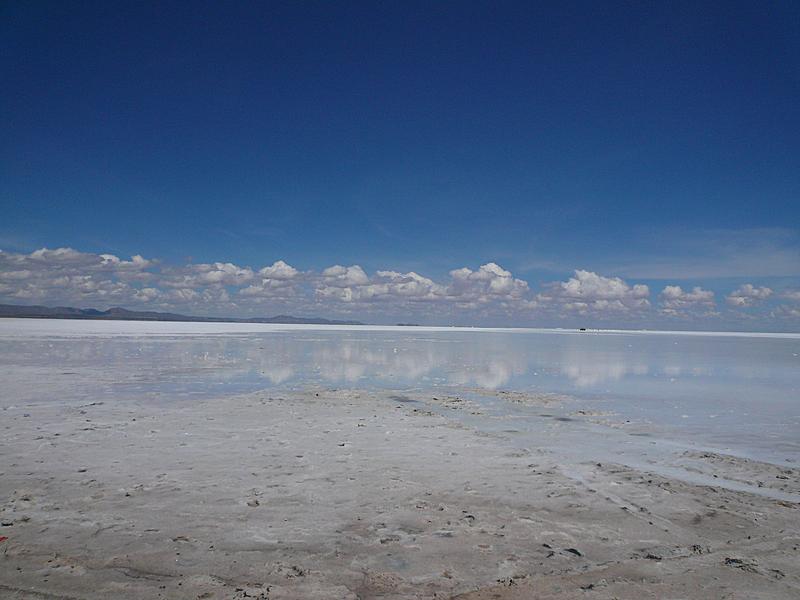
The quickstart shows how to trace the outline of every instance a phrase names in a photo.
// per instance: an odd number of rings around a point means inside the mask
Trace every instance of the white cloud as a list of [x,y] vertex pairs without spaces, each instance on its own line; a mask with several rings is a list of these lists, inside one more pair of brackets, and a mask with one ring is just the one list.
[[[790,304],[783,304],[776,307],[770,312],[770,316],[776,319],[783,319],[793,321],[800,319],[800,305]],[[800,303],[800,289],[791,289],[785,291],[780,294],[781,298],[788,300],[793,303]]]
[[297,296],[299,292],[298,286],[301,274],[298,270],[283,261],[279,260],[272,264],[259,270],[254,283],[238,291],[239,295],[243,297],[258,300],[282,298],[284,299]]
[[374,284],[366,287],[370,288],[369,293],[384,296],[417,301],[424,300],[435,300],[440,299],[444,291],[443,287],[430,279],[413,272],[403,273],[392,271],[377,271]]
[[153,261],[145,259],[140,255],[136,255],[132,256],[130,261],[125,261],[114,255],[110,254],[100,254],[99,256],[103,262],[103,266],[109,266],[116,270],[143,270],[153,265]]
[[773,310],[770,314],[771,317],[779,319],[787,319],[791,320],[800,319],[800,307],[796,306],[788,305],[780,305]]
[[15,255],[22,261],[26,260],[54,264],[85,264],[88,262],[95,262],[99,258],[102,263],[103,261],[102,257],[95,255],[79,252],[71,248],[64,247],[55,249],[42,248],[33,252],[28,255]]
[[343,288],[366,285],[369,283],[369,278],[363,269],[358,265],[347,266],[335,265],[322,270],[322,281],[326,287],[338,287]]
[[741,286],[736,290],[732,292],[726,297],[726,301],[730,306],[737,307],[749,307],[768,298],[773,294],[773,290],[767,287],[756,287],[748,283]]
[[23,281],[32,277],[33,272],[29,270],[17,270],[13,271],[0,271],[0,282],[5,281]]
[[210,287],[221,287],[230,286],[235,287],[243,285],[253,280],[255,275],[252,269],[248,267],[242,267],[229,262],[215,262],[213,263],[205,263],[191,264],[176,268],[170,267],[161,270],[158,274],[158,285],[165,287],[184,290],[189,289],[201,290]]
[[278,260],[271,265],[263,268],[257,273],[266,279],[277,280],[288,280],[296,278],[299,274],[299,271],[282,260]]
[[715,314],[715,295],[713,291],[705,290],[698,286],[694,287],[691,291],[686,291],[676,285],[667,285],[660,294],[661,312],[666,315],[673,316],[711,316]]
[[114,255],[85,253],[69,248],[48,249],[43,248],[27,254],[0,251],[0,294],[12,301],[63,303],[110,302],[136,299],[136,290],[127,282],[133,278],[150,276],[144,271],[155,263],[137,255],[128,260],[123,260]]
[[393,302],[435,300],[442,294],[443,288],[429,279],[414,272],[402,273],[391,271],[379,271],[370,279],[360,266],[343,267],[338,265],[324,270],[316,285],[315,292],[318,298],[336,300],[344,302],[372,302],[376,301]]
[[188,288],[171,289],[161,296],[165,300],[179,304],[183,304],[195,302],[200,298],[200,294],[195,289]]
[[798,290],[790,290],[784,291],[781,295],[781,297],[792,301],[800,302],[800,289]]
[[460,309],[497,308],[507,309],[514,304],[522,306],[521,302],[528,292],[528,284],[522,280],[516,279],[507,271],[495,263],[487,263],[474,271],[466,267],[450,271],[450,280],[444,283],[438,283],[413,271],[405,273],[387,270],[378,271],[370,278],[360,266],[345,267],[337,265],[324,270],[316,282],[315,293],[319,299],[348,303],[367,302],[386,308],[401,307],[423,302],[444,306],[449,305]]
[[163,292],[155,288],[150,287],[137,290],[134,294],[134,296],[137,300],[145,302],[150,302],[158,299],[163,296]]
[[[84,253],[70,248],[42,249],[27,254],[0,251],[0,302],[107,308],[113,306],[201,314],[241,316],[287,313],[300,315],[347,316],[364,320],[385,320],[527,324],[549,324],[562,321],[593,319],[624,327],[627,323],[641,325],[647,318],[656,327],[663,318],[680,316],[698,319],[717,316],[714,292],[696,286],[688,291],[677,285],[667,285],[659,295],[657,311],[651,307],[649,286],[578,269],[570,278],[544,285],[539,293],[532,292],[528,283],[492,261],[475,268],[456,268],[440,279],[429,278],[415,271],[378,270],[369,275],[360,265],[334,265],[319,272],[301,271],[281,259],[258,269],[223,261],[196,264],[166,265],[138,254],[125,259],[113,254]],[[724,297],[730,306],[752,311],[727,311],[723,317],[756,326],[757,320],[774,329],[779,318],[796,325],[800,292],[796,287],[779,293],[770,288],[744,284]],[[781,298],[789,303],[777,307],[764,301]]]
[[650,294],[648,286],[643,284],[630,285],[618,277],[606,277],[590,271],[576,270],[573,277],[566,281],[548,284],[545,291],[536,296],[534,306],[554,307],[562,311],[586,315],[592,314],[600,316],[610,313],[625,313],[644,310],[650,306],[649,298]]
[[506,306],[522,299],[530,291],[527,282],[513,277],[511,273],[494,262],[490,262],[481,266],[475,271],[465,267],[450,271],[451,280],[447,288],[447,296],[464,306],[473,307],[495,302],[499,302]]

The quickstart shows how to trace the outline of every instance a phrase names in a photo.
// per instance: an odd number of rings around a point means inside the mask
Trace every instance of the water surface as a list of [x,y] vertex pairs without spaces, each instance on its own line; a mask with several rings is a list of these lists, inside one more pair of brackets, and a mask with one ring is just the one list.
[[800,460],[800,335],[732,335],[626,332],[584,332],[549,330],[489,330],[401,327],[365,327],[116,322],[0,319],[0,382],[3,405],[28,402],[105,398],[120,401],[181,401],[270,388],[277,390],[310,387],[382,388],[417,392],[471,394],[492,410],[534,419],[538,412],[515,405],[504,408],[489,391],[504,390],[563,394],[572,399],[556,408],[553,417],[565,419],[578,407],[611,414],[620,422],[646,426],[651,434],[773,460]]

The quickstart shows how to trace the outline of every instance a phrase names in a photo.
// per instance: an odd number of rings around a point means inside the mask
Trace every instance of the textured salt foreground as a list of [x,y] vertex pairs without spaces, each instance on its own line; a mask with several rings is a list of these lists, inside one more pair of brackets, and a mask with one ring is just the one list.
[[[551,448],[515,448],[514,433],[480,433],[437,414],[405,395],[323,391],[277,396],[264,392],[179,406],[119,405],[101,401],[75,405],[45,404],[3,410],[3,536],[0,588],[10,598],[70,597],[81,598],[291,598],[525,597],[559,598],[724,597],[795,598],[799,592],[800,522],[797,503],[718,487],[694,485],[614,464],[588,462],[569,464]],[[711,454],[685,457],[715,472],[800,498],[799,470]]]
[[[548,392],[493,390],[471,384],[381,390],[370,381],[360,389],[333,389],[332,385],[185,396],[136,387],[156,365],[139,370],[129,351],[98,365],[98,356],[119,347],[120,339],[83,351],[81,357],[61,355],[56,337],[14,346],[3,358],[0,453],[0,596],[4,598],[588,598],[797,598],[800,592],[800,480],[795,449],[786,433],[773,441],[775,459],[768,462],[670,438],[659,424],[615,411],[613,404]],[[170,381],[193,367],[178,360],[186,346],[166,364]],[[213,344],[205,339],[196,351],[209,352]],[[35,357],[50,348],[48,365]]]

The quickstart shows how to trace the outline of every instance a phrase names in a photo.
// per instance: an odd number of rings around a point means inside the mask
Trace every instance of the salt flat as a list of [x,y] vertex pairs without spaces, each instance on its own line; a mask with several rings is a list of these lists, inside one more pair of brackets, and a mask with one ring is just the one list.
[[[390,330],[195,330],[177,335],[174,323],[100,323],[109,335],[81,335],[80,323],[31,322],[32,335],[24,336],[25,323],[0,324],[0,371],[2,423],[0,482],[0,591],[8,598],[577,598],[796,598],[800,590],[798,573],[800,471],[797,467],[797,342],[790,339],[740,339],[557,335],[523,334]],[[739,429],[742,411],[751,411],[752,436]],[[761,389],[757,402],[747,396]]]

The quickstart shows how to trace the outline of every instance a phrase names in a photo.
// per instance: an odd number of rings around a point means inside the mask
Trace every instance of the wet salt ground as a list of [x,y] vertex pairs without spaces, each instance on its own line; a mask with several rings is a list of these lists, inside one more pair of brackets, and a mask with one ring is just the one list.
[[[587,333],[521,330],[464,330],[421,328],[391,328],[73,321],[2,319],[0,327],[0,406],[49,401],[188,401],[200,397],[214,397],[265,389],[303,389],[310,386],[402,390],[422,398],[443,393],[461,394],[479,404],[481,416],[461,411],[458,415],[479,429],[515,429],[515,443],[526,446],[545,434],[584,457],[616,456],[628,463],[677,447],[700,447],[780,464],[800,461],[800,336],[731,336],[631,333]],[[569,398],[546,408],[516,404],[481,391],[514,390],[535,394],[556,392]],[[580,410],[603,415],[575,415]]]
[[732,490],[749,492],[774,499],[800,503],[800,494],[757,484],[756,473],[750,473],[746,480],[725,478],[707,469],[699,468],[698,455],[710,453],[727,455],[796,468],[799,445],[795,443],[774,447],[766,440],[761,444],[741,443],[741,439],[720,433],[717,445],[702,436],[660,423],[630,418],[626,415],[588,408],[599,404],[579,398],[568,398],[555,404],[540,406],[527,406],[481,392],[469,392],[455,397],[470,403],[464,410],[453,410],[458,404],[419,401],[420,408],[456,419],[471,428],[505,438],[506,442],[521,452],[544,451],[558,456],[566,473],[580,480],[580,466],[589,463],[613,463],[695,484],[723,487]]

